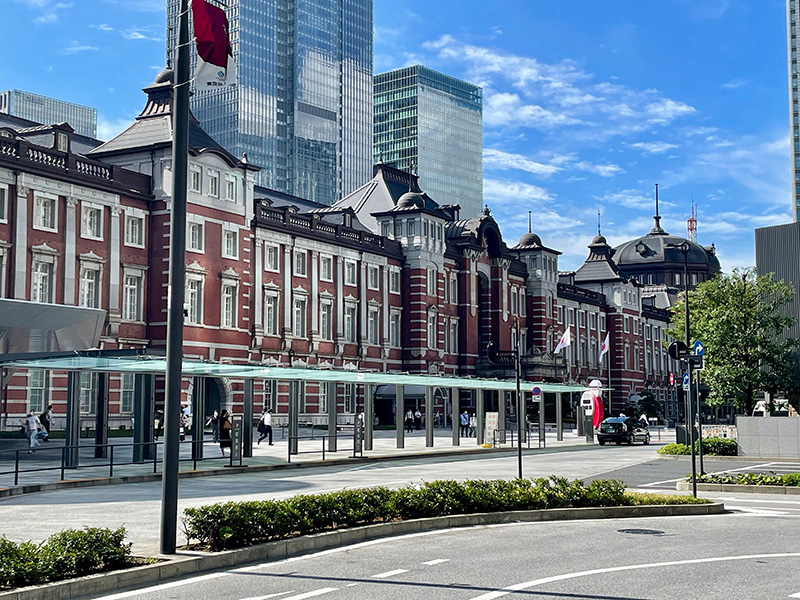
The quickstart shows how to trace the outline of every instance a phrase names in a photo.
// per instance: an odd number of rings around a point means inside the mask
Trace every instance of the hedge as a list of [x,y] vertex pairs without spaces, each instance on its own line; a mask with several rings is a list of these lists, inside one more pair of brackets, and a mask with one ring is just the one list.
[[[704,474],[697,477],[697,483],[731,484],[744,485],[762,485],[777,486],[800,487],[800,473],[777,474],[773,472],[767,473],[740,473],[728,475],[724,475]],[[691,480],[689,475],[686,480]]]
[[[712,437],[703,439],[703,455],[730,456],[737,456],[738,449],[736,440],[727,438]],[[688,455],[691,453],[688,445],[677,443],[671,443],[659,448],[658,453],[664,455]],[[699,442],[695,439],[695,451],[699,453]]]
[[65,530],[52,535],[43,543],[24,542],[17,543],[0,536],[0,587],[5,588],[32,585],[61,580],[124,567],[131,562],[131,543],[125,543],[125,528],[121,527],[115,530],[88,527],[82,530]]
[[443,480],[392,489],[381,487],[347,490],[316,495],[299,495],[283,500],[228,502],[186,509],[182,520],[187,542],[212,551],[241,547],[339,528],[400,520],[474,513],[576,507],[619,506],[651,503],[649,495],[645,501],[640,496],[626,494],[623,482],[613,480],[596,480],[586,485],[581,481],[552,476],[533,480],[470,480],[462,482]]

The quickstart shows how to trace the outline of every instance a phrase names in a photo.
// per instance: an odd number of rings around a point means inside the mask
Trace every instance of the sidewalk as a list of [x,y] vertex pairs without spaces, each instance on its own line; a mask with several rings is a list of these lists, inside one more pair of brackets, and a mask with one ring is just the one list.
[[[160,480],[162,447],[158,446],[158,463],[152,460],[132,465],[132,438],[110,438],[109,443],[115,446],[113,470],[109,466],[109,458],[94,458],[93,439],[83,439],[79,457],[79,469],[65,469],[62,480],[61,459],[64,440],[54,440],[42,444],[33,454],[28,454],[25,440],[20,438],[16,453],[9,447],[11,440],[4,440],[0,449],[0,497],[22,493],[82,486]],[[253,445],[253,456],[242,459],[241,468],[238,462],[231,467],[229,458],[222,458],[219,445],[209,441],[203,444],[204,459],[194,463],[191,458],[191,443],[182,443],[180,469],[183,477],[222,474],[280,468],[310,466],[354,460],[352,433],[349,438],[345,432],[338,439],[338,452],[329,452],[327,440],[320,436],[322,430],[316,430],[311,440],[312,430],[303,428],[300,434],[308,437],[299,441],[299,454],[292,457],[289,465],[287,441],[280,428],[276,428],[273,447],[265,442]],[[373,450],[363,450],[363,459],[371,460],[406,458],[433,455],[451,455],[515,451],[508,443],[496,448],[480,448],[475,438],[460,438],[461,446],[453,446],[450,429],[435,429],[434,434],[434,447],[425,447],[425,430],[406,434],[404,449],[396,448],[396,432],[392,430],[374,431]],[[565,432],[563,441],[557,441],[555,431],[547,431],[543,448],[586,447],[585,438],[572,431]],[[530,446],[522,444],[527,453],[539,448],[538,439],[532,438]],[[18,484],[14,484],[15,459],[19,460]],[[674,432],[664,432],[663,438],[674,438]],[[654,433],[654,442],[659,437]],[[323,443],[325,450],[323,462]]]

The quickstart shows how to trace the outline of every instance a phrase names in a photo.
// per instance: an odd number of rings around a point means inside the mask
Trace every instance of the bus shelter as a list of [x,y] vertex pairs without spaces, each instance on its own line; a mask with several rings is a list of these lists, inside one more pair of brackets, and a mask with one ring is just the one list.
[[[202,442],[205,414],[206,383],[212,379],[224,378],[244,381],[243,424],[243,456],[252,456],[254,403],[254,381],[261,380],[289,382],[288,422],[289,454],[297,454],[300,408],[299,387],[292,382],[312,382],[320,385],[351,384],[364,386],[363,424],[364,450],[372,450],[376,389],[393,391],[395,396],[396,447],[404,448],[405,432],[402,426],[408,397],[403,390],[408,386],[424,396],[426,447],[434,446],[434,394],[446,389],[450,396],[451,412],[452,445],[460,445],[458,416],[461,412],[460,395],[467,389],[475,396],[477,426],[477,445],[492,440],[484,440],[484,392],[516,393],[516,380],[508,380],[417,374],[271,366],[256,364],[235,364],[185,360],[182,364],[182,376],[192,379],[194,391],[192,397],[193,433]],[[143,461],[152,458],[154,436],[153,417],[155,410],[155,378],[166,374],[166,359],[148,350],[74,352],[69,354],[0,356],[0,363],[5,370],[24,369],[41,369],[68,373],[66,420],[66,446],[75,448],[74,455],[66,458],[67,467],[77,463],[77,448],[80,431],[80,372],[97,373],[96,440],[98,449],[107,443],[108,417],[108,376],[113,373],[134,375],[134,459]],[[544,393],[555,394],[559,435],[561,420],[561,394],[585,391],[585,386],[548,383],[536,383],[543,394],[539,396],[542,408]],[[336,451],[338,420],[338,402],[328,402],[327,418],[329,451]],[[193,445],[193,458],[202,459],[202,443]],[[505,423],[505,402],[500,402],[499,423]],[[530,395],[532,382],[523,382],[522,394]]]

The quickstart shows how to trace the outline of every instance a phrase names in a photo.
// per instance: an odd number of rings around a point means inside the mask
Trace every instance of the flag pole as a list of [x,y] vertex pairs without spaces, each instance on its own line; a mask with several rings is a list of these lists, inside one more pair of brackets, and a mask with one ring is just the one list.
[[173,181],[170,232],[169,277],[167,300],[167,339],[165,397],[165,422],[163,460],[160,550],[161,554],[175,554],[177,526],[179,465],[180,451],[179,438],[182,379],[183,311],[184,298],[187,176],[188,169],[189,33],[188,15],[190,0],[180,0],[177,43],[175,50],[175,71],[173,81],[173,132],[172,163]]

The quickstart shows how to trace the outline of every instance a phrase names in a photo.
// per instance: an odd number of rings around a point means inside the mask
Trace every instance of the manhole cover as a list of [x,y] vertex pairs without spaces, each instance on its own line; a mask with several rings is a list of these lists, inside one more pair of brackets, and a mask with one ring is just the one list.
[[650,529],[621,529],[617,531],[620,533],[639,535],[662,535],[666,532],[663,531]]

